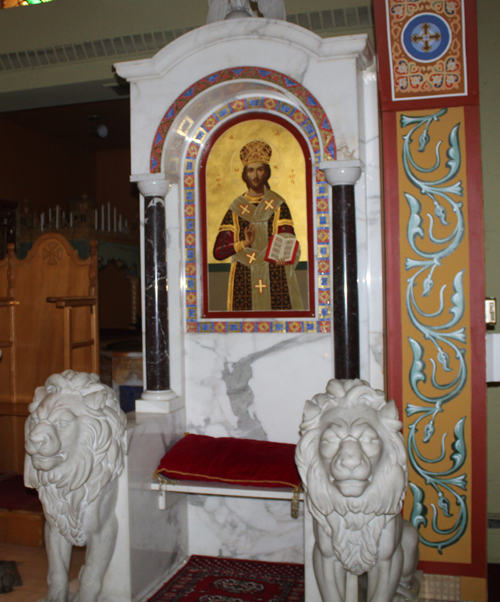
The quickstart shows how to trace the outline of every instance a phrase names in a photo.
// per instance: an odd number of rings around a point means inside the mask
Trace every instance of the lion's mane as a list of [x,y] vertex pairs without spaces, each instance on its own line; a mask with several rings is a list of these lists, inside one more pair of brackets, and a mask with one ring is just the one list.
[[[335,553],[345,569],[354,574],[361,574],[372,569],[377,559],[379,539],[388,518],[400,513],[407,486],[407,459],[404,441],[400,432],[402,428],[394,402],[386,402],[384,393],[371,388],[367,382],[356,379],[347,381],[333,380],[329,382],[325,393],[316,395],[312,400],[306,402],[301,430],[301,438],[296,449],[295,459],[302,481],[307,492],[308,508],[320,527],[330,539]],[[373,472],[371,481],[360,497],[343,496],[335,485],[328,477],[321,459],[319,447],[321,436],[330,423],[333,416],[341,415],[344,409],[363,408],[362,415],[377,432],[383,443],[382,457]]]
[[55,374],[49,377],[44,386],[36,389],[33,402],[29,407],[30,415],[26,422],[25,429],[26,441],[30,440],[30,430],[38,419],[38,413],[42,410],[47,397],[62,399],[67,396],[68,411],[79,405],[80,436],[76,452],[64,462],[51,470],[39,470],[34,467],[31,456],[26,453],[25,462],[25,486],[37,489],[45,511],[68,541],[74,545],[81,546],[86,544],[86,536],[83,526],[85,510],[98,496],[105,486],[121,474],[124,466],[125,442],[124,438],[126,419],[111,388],[100,382],[98,375],[67,370],[61,374]]

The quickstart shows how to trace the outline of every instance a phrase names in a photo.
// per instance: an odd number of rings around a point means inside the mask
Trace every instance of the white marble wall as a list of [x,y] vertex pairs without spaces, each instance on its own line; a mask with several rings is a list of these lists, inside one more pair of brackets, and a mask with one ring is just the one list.
[[236,334],[191,334],[186,337],[186,409],[187,428],[189,432],[219,437],[225,436],[276,441],[296,444],[299,437],[299,429],[305,400],[316,394],[333,375],[332,359],[333,349],[331,337],[327,334]]
[[358,284],[360,307],[360,351],[361,377],[369,382],[373,388],[384,389],[384,299],[383,276],[381,195],[380,176],[380,142],[378,122],[378,87],[376,67],[373,65],[358,74],[360,129],[360,159],[362,163],[362,176],[355,189],[358,257]]
[[[211,435],[270,440],[296,444],[299,438],[299,429],[305,399],[311,399],[333,375],[333,349],[331,337],[326,334],[264,334],[224,335],[189,334],[186,338],[186,397],[187,427],[189,432]],[[303,562],[303,518],[291,519],[289,501],[189,496],[189,553],[286,562]]]

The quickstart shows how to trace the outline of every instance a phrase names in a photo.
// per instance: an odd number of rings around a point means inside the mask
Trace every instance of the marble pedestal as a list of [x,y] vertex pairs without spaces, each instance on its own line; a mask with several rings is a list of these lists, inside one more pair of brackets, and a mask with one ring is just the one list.
[[119,522],[119,533],[114,555],[105,578],[99,602],[137,602],[160,585],[163,578],[176,569],[188,556],[188,513],[186,496],[179,494],[169,496],[167,510],[159,510],[158,493],[150,490],[153,474],[162,456],[184,433],[185,415],[182,409],[168,415],[128,413],[127,431],[128,451],[124,473],[119,477],[119,491],[116,512]]

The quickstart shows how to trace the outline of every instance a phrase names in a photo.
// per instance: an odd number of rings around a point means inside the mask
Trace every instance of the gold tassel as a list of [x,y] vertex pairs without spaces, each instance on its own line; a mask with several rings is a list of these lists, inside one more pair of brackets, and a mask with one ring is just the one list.
[[299,518],[299,510],[300,506],[299,495],[301,491],[301,488],[302,487],[298,486],[293,488],[293,496],[291,502],[291,517],[295,519]]

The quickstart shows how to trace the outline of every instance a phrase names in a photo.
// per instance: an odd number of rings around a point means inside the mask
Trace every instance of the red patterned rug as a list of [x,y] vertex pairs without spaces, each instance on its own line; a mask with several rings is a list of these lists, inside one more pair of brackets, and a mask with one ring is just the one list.
[[201,556],[191,556],[186,565],[181,569],[150,598],[149,602],[304,602],[304,565],[230,559]]

